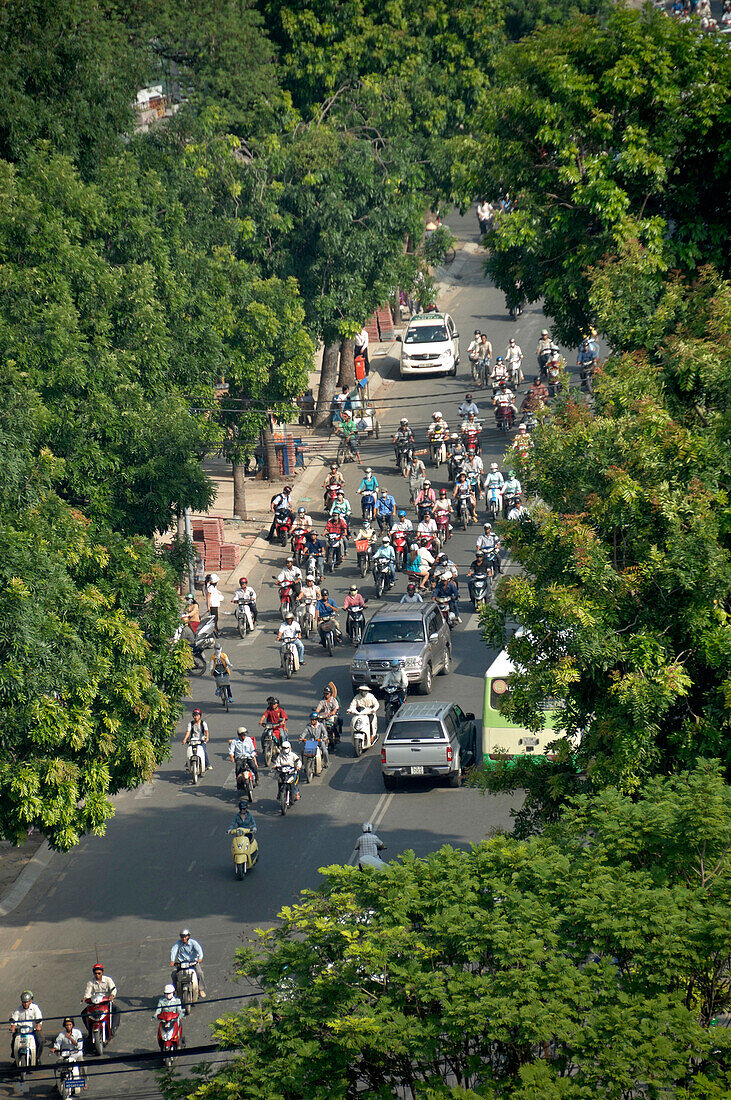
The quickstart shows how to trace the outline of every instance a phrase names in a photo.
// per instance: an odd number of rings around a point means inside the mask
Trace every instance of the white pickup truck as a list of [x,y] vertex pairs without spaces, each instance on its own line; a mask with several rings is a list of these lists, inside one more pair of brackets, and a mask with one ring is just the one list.
[[457,704],[450,702],[405,702],[394,717],[386,732],[382,747],[381,759],[384,788],[393,790],[399,780],[414,776],[442,776],[447,778],[450,786],[457,787],[461,784],[464,746],[474,740],[474,715],[466,715]]

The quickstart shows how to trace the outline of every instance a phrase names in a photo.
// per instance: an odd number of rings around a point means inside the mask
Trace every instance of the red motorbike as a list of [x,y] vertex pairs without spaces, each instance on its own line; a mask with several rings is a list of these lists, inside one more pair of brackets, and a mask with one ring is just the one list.
[[157,1018],[159,1022],[158,1031],[158,1042],[165,1067],[173,1066],[174,1057],[182,1043],[182,1021],[177,1011],[164,1009],[158,1013]]
[[306,548],[306,529],[302,527],[298,527],[293,530],[291,541],[291,550],[297,566],[301,566],[304,559],[307,555]]
[[280,614],[283,621],[287,612],[290,611],[294,612],[293,582],[283,582],[280,586]]
[[391,539],[395,554],[395,564],[397,570],[402,570],[405,564],[407,549],[407,538],[405,532],[392,532]]
[[430,551],[434,555],[438,555],[440,548],[438,536],[437,535],[421,534],[418,537],[418,545]]
[[451,525],[449,521],[450,513],[445,510],[437,510],[435,514],[435,518],[437,525],[439,539],[442,546],[451,536]]
[[89,1034],[90,1041],[97,1055],[101,1055],[105,1046],[111,1037],[112,1023],[112,1001],[105,995],[98,993],[92,996],[86,1012],[86,1024]]
[[287,511],[277,511],[275,514],[275,536],[279,541],[282,547],[285,547],[293,525],[292,515]]
[[480,453],[481,449],[479,439],[481,428],[479,424],[472,427],[466,427],[462,432],[464,448],[468,457],[474,456],[475,454]]
[[339,481],[332,481],[327,484],[325,488],[323,500],[323,505],[325,512],[329,515],[332,506],[337,498],[338,492],[342,490],[343,486]]
[[512,408],[507,404],[500,404],[496,406],[495,413],[497,426],[500,431],[508,432],[512,428],[513,422],[513,415]]

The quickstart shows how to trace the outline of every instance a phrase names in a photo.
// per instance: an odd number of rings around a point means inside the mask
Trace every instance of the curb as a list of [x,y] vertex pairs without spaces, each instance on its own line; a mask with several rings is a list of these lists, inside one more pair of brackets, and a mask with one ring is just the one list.
[[20,873],[12,887],[0,902],[0,917],[5,917],[15,910],[28,894],[50,863],[55,853],[45,840],[38,850],[32,857]]

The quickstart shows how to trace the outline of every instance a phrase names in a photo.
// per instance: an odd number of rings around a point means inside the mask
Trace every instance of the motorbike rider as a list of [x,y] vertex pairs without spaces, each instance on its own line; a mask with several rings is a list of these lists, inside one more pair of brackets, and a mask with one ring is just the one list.
[[522,503],[520,495],[518,495],[508,513],[507,518],[508,520],[513,522],[522,520],[528,517],[529,513],[528,511]]
[[382,488],[376,502],[376,514],[379,530],[383,531],[385,526],[390,530],[395,519],[396,509],[396,503],[394,497],[390,494],[386,488]]
[[482,549],[477,549],[475,558],[471,564],[467,574],[469,595],[474,604],[476,587],[475,582],[472,578],[478,577],[487,578],[489,570],[488,562],[485,554]]
[[308,514],[304,506],[299,506],[295,518],[294,524],[295,528],[301,528],[306,530],[312,528],[313,522],[311,515]]
[[[218,678],[226,676],[230,677],[232,670],[229,658],[218,641],[214,648],[214,652],[211,658],[211,663],[210,672],[218,688]],[[229,702],[234,703],[230,683],[229,684],[221,685],[220,690],[227,691]]]
[[275,529],[277,521],[277,513],[286,513],[293,522],[294,514],[291,501],[292,487],[286,485],[280,493],[273,496],[270,502],[270,510],[273,514],[271,525],[267,538],[269,542],[273,541]]
[[237,728],[237,738],[230,742],[229,751],[230,760],[234,764],[236,776],[247,767],[254,773],[255,782],[258,786],[259,778],[258,767],[256,757],[256,746],[245,725]]
[[473,338],[468,347],[467,352],[470,362],[475,362],[479,361],[480,355],[481,334],[480,330],[474,330]]
[[291,584],[292,595],[295,599],[299,594],[302,582],[302,570],[294,562],[293,556],[289,555],[286,560],[285,567],[276,575],[276,582],[280,589]]
[[510,379],[510,373],[507,364],[502,356],[498,356],[495,362],[495,365],[491,373],[490,378],[493,394],[493,398],[502,381],[507,384]]
[[524,457],[527,455],[532,445],[532,441],[527,431],[527,426],[523,423],[518,426],[518,430],[515,438],[510,446]]
[[[343,490],[339,490],[330,510],[330,517],[340,516],[344,520],[346,527],[346,534],[350,533],[350,524],[352,509],[349,500],[346,498]],[[347,539],[344,539],[344,549],[347,550]]]
[[367,685],[364,684],[359,686],[355,695],[348,708],[348,713],[352,715],[359,714],[365,714],[369,716],[371,736],[371,742],[375,738],[377,729],[377,721],[378,701],[372,693]]
[[343,515],[338,513],[329,517],[326,523],[324,530],[326,535],[338,535],[340,540],[342,556],[345,557],[347,550],[347,541],[348,527]]
[[398,706],[400,707],[406,699],[408,692],[408,678],[404,668],[403,661],[395,658],[391,660],[390,665],[382,684],[383,689],[393,689],[397,691]]
[[328,747],[328,738],[327,729],[325,725],[321,720],[317,710],[313,709],[310,713],[308,721],[299,739],[303,746],[307,740],[313,740],[317,742],[319,746],[324,768],[328,768],[329,764]]
[[513,416],[513,420],[517,419],[518,413],[514,395],[511,389],[503,382],[501,382],[493,399],[493,405],[497,421],[498,417],[498,409],[506,407],[511,410]]
[[[159,1020],[163,1013],[176,1013],[179,1024],[185,1015],[182,1003],[175,991],[175,986],[171,983],[164,985],[163,994],[159,997],[155,1011],[155,1017]],[[158,1043],[161,1051],[163,1047],[163,1041],[158,1037]]]
[[458,589],[450,570],[446,570],[440,576],[435,586],[432,599],[436,600],[446,598],[450,600],[449,605],[450,609],[455,615],[457,622],[462,622],[459,612],[458,595]]
[[32,1021],[35,1025],[36,1063],[40,1064],[44,1042],[42,1033],[43,1019],[42,1011],[33,1000],[33,992],[25,989],[20,996],[20,1005],[18,1009],[14,1010],[10,1017],[11,1045],[10,1049],[11,1059],[15,1058],[16,1033],[18,1024]]
[[259,726],[271,725],[275,727],[281,727],[282,735],[286,734],[286,726],[288,718],[287,712],[281,707],[279,699],[271,696],[266,699],[267,706],[259,721]]
[[541,381],[540,376],[536,376],[533,380],[522,402],[521,408],[524,413],[534,412],[543,407],[549,398],[549,391],[545,384]]
[[502,495],[505,482],[496,462],[490,464],[490,470],[485,479],[484,486],[486,496],[486,500],[489,498],[491,490],[496,490],[498,494],[498,510],[500,509],[502,501]]
[[91,1035],[91,1028],[88,1016],[88,1007],[95,995],[101,995],[109,1000],[111,1011],[111,1036],[115,1033],[119,1025],[120,1012],[115,1003],[117,992],[116,984],[110,976],[104,974],[104,966],[97,961],[92,968],[92,978],[86,984],[82,1002],[85,1006],[82,1011],[82,1019],[87,1030]]
[[423,603],[423,598],[416,588],[416,584],[412,581],[408,581],[406,589],[406,593],[401,597],[400,604],[416,604]]
[[313,574],[315,570],[315,563],[324,556],[326,547],[324,542],[315,530],[308,530],[305,536],[305,545],[304,549],[306,562],[306,571]]
[[416,534],[418,541],[427,545],[434,546],[438,543],[438,529],[436,521],[431,513],[427,513],[424,518],[418,522]]
[[438,498],[435,504],[433,514],[436,521],[438,530],[441,525],[449,526],[449,517],[452,511],[452,506],[448,496],[446,488],[440,488]]
[[202,717],[200,708],[195,708],[192,713],[192,717],[182,741],[183,745],[189,744],[192,747],[197,744],[201,745],[204,758],[204,763],[206,770],[213,770],[209,760],[206,747],[209,741],[209,728],[207,722]]
[[484,472],[484,467],[482,459],[476,451],[473,455],[468,455],[462,468],[463,471],[466,475],[476,497],[480,495],[482,490],[482,479]]
[[500,539],[494,532],[490,523],[485,523],[483,529],[483,534],[479,536],[476,542],[476,553],[483,553],[487,559],[494,559],[497,573],[502,573],[502,566],[500,554]]
[[345,598],[343,607],[346,612],[351,608],[359,608],[363,609],[366,607],[366,603],[356,584],[351,584],[348,593]]
[[257,595],[255,590],[250,586],[246,577],[241,577],[239,580],[239,586],[233,597],[233,602],[236,607],[240,604],[248,606],[252,619],[253,623],[256,624],[258,615],[257,604]]
[[294,788],[295,800],[300,800],[299,785],[299,778],[300,770],[302,765],[300,757],[292,750],[289,740],[283,740],[281,744],[279,755],[273,768],[277,771],[280,785],[285,773],[292,768],[295,772],[294,779]]
[[429,513],[436,502],[436,494],[429,479],[423,482],[422,489],[418,492],[414,503],[417,508],[419,516],[422,512]]
[[370,520],[365,520],[362,527],[357,531],[355,539],[356,542],[367,540],[372,548],[377,539],[377,534]]
[[180,933],[180,938],[173,944],[170,955],[170,966],[173,970],[173,976],[176,986],[178,973],[181,963],[193,963],[198,980],[199,992],[199,997],[205,999],[204,977],[200,964],[203,959],[203,950],[200,944],[191,937],[190,929],[184,928]]
[[374,552],[372,558],[372,571],[375,584],[377,569],[377,562],[381,560],[386,560],[389,564],[389,573],[392,585],[395,581],[395,552],[390,540],[389,536],[384,534],[381,541],[381,545]]
[[300,666],[305,666],[304,651],[304,645],[302,640],[300,623],[296,621],[292,610],[287,610],[284,620],[280,626],[277,633],[277,641],[281,644],[285,642],[292,641],[297,651]]
[[379,486],[378,481],[371,468],[367,467],[357,491],[361,498],[361,505],[363,517],[365,518],[366,510],[366,498],[370,496],[372,509],[375,510],[375,499],[377,495]]
[[394,447],[394,454],[397,467],[400,462],[400,455],[403,448],[408,444],[413,447],[415,442],[414,437],[407,418],[403,416],[400,420],[400,424],[392,440]]
[[466,454],[461,437],[456,433],[452,433],[450,440],[450,446],[448,454],[448,471],[450,479],[455,480],[463,465],[466,459]]
[[362,871],[362,860],[364,856],[374,857],[380,859],[379,853],[387,847],[374,832],[371,822],[365,822],[362,827],[362,832],[356,842],[355,849],[359,856],[359,866]]
[[437,458],[440,463],[446,461],[446,450],[445,443],[449,436],[449,430],[448,425],[440,410],[432,412],[432,420],[427,429],[427,435],[430,443],[437,446]]
[[476,503],[476,498],[471,486],[467,478],[467,474],[463,469],[459,474],[456,481],[452,495],[455,503],[455,512],[458,513],[458,501],[465,501],[469,508],[471,517],[473,522],[477,522]]
[[81,1030],[75,1027],[74,1019],[70,1016],[63,1019],[63,1027],[53,1042],[52,1049],[55,1053],[60,1054],[67,1053],[72,1054],[83,1053],[83,1036]]
[[336,428],[336,434],[341,435],[346,442],[350,451],[355,456],[358,463],[362,462],[359,449],[358,432],[358,427],[357,423],[352,417],[350,411],[343,409],[342,418],[339,427]]
[[318,703],[315,709],[319,717],[325,724],[327,729],[328,723],[332,723],[335,743],[339,742],[342,731],[342,719],[340,716],[340,705],[335,686],[331,681],[323,688],[323,697]]
[[466,421],[471,413],[476,417],[479,415],[479,410],[470,393],[468,393],[458,409],[458,415],[462,421]]
[[329,498],[331,489],[337,491],[338,488],[343,487],[344,483],[344,479],[336,462],[331,462],[329,472],[323,483],[323,508],[328,513],[330,505]]
[[200,609],[194,592],[189,592],[185,598],[186,605],[185,610],[181,616],[182,620],[190,627],[195,635],[200,625]]
[[521,483],[512,470],[508,470],[506,479],[503,488],[503,504],[504,514],[507,515],[511,499],[521,495],[522,491]]
[[555,352],[558,352],[558,348],[550,337],[547,329],[542,329],[540,338],[537,344],[536,351],[538,366],[541,374],[544,374],[549,360]]
[[396,520],[391,529],[391,535],[398,533],[402,533],[408,537],[414,530],[412,521],[407,516],[405,509],[399,509]]
[[255,820],[245,799],[241,799],[238,804],[238,811],[234,816],[227,830],[228,833],[240,828],[245,830],[253,835],[257,832],[257,828]]
[[407,477],[409,485],[410,500],[413,504],[416,496],[423,486],[424,480],[426,476],[426,469],[422,459],[418,454],[414,453],[407,471]]
[[317,622],[317,612],[316,607],[321,595],[321,591],[319,587],[315,582],[313,574],[308,574],[305,579],[303,586],[297,599],[298,603],[302,604],[310,613],[314,622]]
[[479,359],[481,374],[480,386],[487,386],[490,378],[490,366],[492,361],[493,349],[490,341],[489,341],[486,333],[481,333],[479,348]]
[[516,342],[515,338],[510,338],[505,356],[511,375],[511,380],[520,384],[524,379],[521,365],[524,358],[522,350]]
[[320,598],[316,606],[319,632],[321,646],[325,647],[325,633],[319,621],[323,619],[330,619],[335,631],[336,643],[341,645],[342,641],[342,634],[339,622],[335,617],[338,610],[338,606],[331,597],[327,588],[322,588]]

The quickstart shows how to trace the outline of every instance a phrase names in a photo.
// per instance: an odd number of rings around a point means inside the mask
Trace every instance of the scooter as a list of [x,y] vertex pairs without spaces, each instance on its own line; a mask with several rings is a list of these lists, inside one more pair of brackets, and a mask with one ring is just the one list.
[[279,540],[281,547],[285,547],[293,526],[292,514],[287,511],[275,511],[275,538]]
[[14,1061],[19,1073],[21,1082],[25,1079],[25,1071],[37,1064],[38,1047],[35,1033],[36,1025],[33,1020],[17,1022],[14,1034]]
[[358,864],[360,871],[366,868],[370,868],[379,871],[384,871],[387,867],[386,861],[382,860],[378,855],[364,854],[359,860]]
[[361,496],[361,505],[363,521],[371,521],[374,515],[376,496],[375,492],[369,491],[364,491]]
[[174,982],[177,994],[180,999],[184,1009],[185,1015],[189,1015],[192,1007],[199,999],[199,987],[198,978],[195,968],[195,963],[188,961],[178,961],[174,976]]
[[397,465],[399,467],[401,474],[405,477],[413,460],[414,448],[413,444],[409,441],[405,441],[398,444]]
[[101,1055],[111,1036],[112,1005],[109,997],[100,993],[92,995],[86,1014],[86,1018],[90,1041],[97,1055]]
[[236,761],[236,785],[237,789],[250,803],[253,802],[253,792],[255,784],[255,777],[254,773],[249,766],[247,760],[241,759]]
[[280,609],[280,615],[283,622],[287,613],[293,609],[294,596],[293,591],[294,586],[292,581],[283,581],[279,587]]
[[513,413],[511,407],[506,404],[496,406],[495,412],[497,428],[504,432],[509,432],[513,424]]
[[292,639],[284,639],[280,645],[280,663],[287,679],[291,679],[292,675],[298,670],[300,666],[298,650]]
[[342,563],[342,557],[343,551],[341,535],[335,532],[325,532],[326,538],[325,572],[329,571],[332,572]]
[[373,746],[380,739],[377,730],[377,716],[375,721],[376,731],[371,730],[371,717],[370,712],[356,708],[354,711],[350,710],[351,718],[351,733],[356,757],[360,757],[364,751]]
[[312,579],[316,585],[319,585],[323,578],[323,569],[321,559],[323,553],[309,554],[307,558],[307,564],[306,573],[308,581]]
[[78,1097],[86,1088],[87,1083],[80,1070],[78,1062],[82,1057],[82,1051],[63,1051],[59,1053],[60,1062],[54,1069],[58,1094],[62,1097]]
[[472,584],[472,600],[473,608],[476,612],[482,604],[486,603],[489,597],[490,589],[490,574],[486,573],[482,574],[476,574],[471,578]]
[[174,643],[182,638],[190,645],[194,661],[194,670],[200,673],[204,671],[207,663],[204,654],[205,650],[213,647],[215,639],[215,619],[211,616],[199,626],[198,631],[194,632],[188,624],[182,624],[176,631],[172,639]]
[[500,512],[502,504],[502,491],[496,486],[490,486],[486,492],[486,506],[488,519],[492,521],[496,520]]
[[278,788],[277,799],[279,803],[281,814],[286,815],[287,810],[293,806],[296,800],[295,791],[296,768],[290,766],[285,769],[281,767],[278,771]]
[[335,621],[331,616],[321,616],[318,623],[318,627],[321,639],[330,657],[333,656],[334,649],[337,644],[337,635]]
[[450,522],[450,512],[445,509],[438,509],[435,514],[435,520],[437,525],[438,537],[440,545],[444,545],[449,539],[452,533],[452,526]]
[[403,570],[406,560],[406,554],[407,538],[404,532],[399,531],[392,533],[391,538],[395,554],[395,567],[399,570]]
[[451,601],[449,596],[437,596],[436,602],[444,620],[451,631],[457,624],[457,617],[451,607]]
[[305,552],[306,542],[306,529],[303,527],[298,527],[294,529],[291,538],[291,551],[297,566],[301,568]]
[[297,602],[296,616],[301,628],[303,638],[306,639],[314,629],[315,625],[315,616],[314,614],[315,604],[303,600]]
[[350,607],[347,612],[346,627],[346,632],[352,644],[357,647],[360,643],[363,637],[365,622],[365,612],[363,607]]
[[161,1009],[155,1018],[159,1021],[157,1038],[164,1065],[169,1068],[173,1065],[175,1055],[178,1051],[182,1043],[182,1022],[177,1010]]
[[304,738],[302,757],[303,761],[303,770],[306,782],[310,783],[312,778],[320,775],[323,768],[321,752],[318,742],[314,739]]
[[187,751],[187,768],[191,775],[192,784],[197,786],[206,770],[203,747],[203,743],[199,740],[193,742],[189,742],[186,747]]
[[379,599],[383,596],[384,592],[390,590],[394,582],[391,573],[391,562],[385,558],[376,558],[375,563],[375,581],[377,598]]
[[229,830],[231,837],[231,850],[236,880],[242,880],[258,861],[259,855],[258,843],[253,832],[243,828]]
[[403,689],[398,687],[390,686],[384,686],[384,695],[385,717],[387,723],[390,722],[399,709],[403,702]]
[[261,744],[262,754],[265,766],[269,767],[279,754],[279,749],[284,731],[281,725],[265,724],[261,737]]
[[364,538],[355,540],[355,545],[357,556],[357,562],[361,577],[365,577],[369,569],[371,560],[371,543],[369,539]]
[[240,637],[243,638],[254,630],[254,621],[251,606],[248,602],[241,601],[236,604],[236,617],[237,629]]

